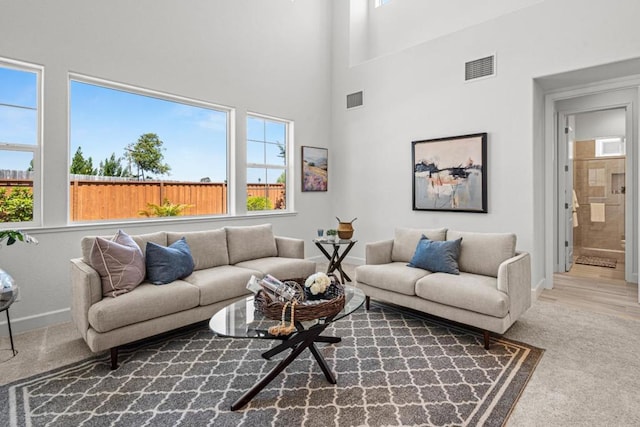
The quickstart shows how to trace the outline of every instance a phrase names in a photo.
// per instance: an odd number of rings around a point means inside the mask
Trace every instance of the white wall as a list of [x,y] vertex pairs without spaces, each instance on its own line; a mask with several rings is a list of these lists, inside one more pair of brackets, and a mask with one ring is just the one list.
[[[0,16],[0,57],[41,64],[45,67],[44,90],[44,227],[29,231],[40,240],[40,245],[17,245],[0,249],[0,265],[11,273],[21,287],[21,301],[10,310],[17,331],[68,318],[70,300],[69,259],[80,255],[80,238],[85,235],[113,233],[119,226],[132,234],[160,229],[183,230],[214,228],[230,224],[273,223],[278,234],[311,239],[318,226],[330,226],[327,208],[332,193],[300,193],[300,145],[327,147],[330,140],[330,42],[331,4],[325,1],[255,0],[197,0],[186,3],[167,0],[107,1],[66,0],[53,2],[26,0],[22,1],[2,1]],[[114,224],[103,226],[67,226],[68,180],[67,84],[69,71],[229,106],[236,109],[236,134],[240,142],[236,167],[240,178],[235,188],[243,194],[245,120],[247,110],[295,120],[295,215],[181,222]],[[319,255],[309,242],[306,247],[308,256]]]
[[380,8],[371,7],[375,0],[350,0],[350,57],[352,65],[374,58],[396,52],[461,30],[496,18],[544,0],[500,0],[480,1],[458,0],[393,0]]
[[[629,0],[580,2],[576,0],[544,1],[475,26],[355,65],[350,66],[349,37],[349,5],[334,1],[333,132],[334,179],[341,183],[335,202],[343,216],[359,218],[355,237],[367,241],[392,237],[395,226],[437,227],[481,231],[514,232],[518,235],[518,248],[532,252],[533,285],[545,280],[544,218],[551,206],[545,206],[543,167],[542,93],[535,87],[534,78],[640,56],[640,32],[636,31],[636,17],[640,15],[640,3]],[[423,212],[411,210],[411,141],[479,132],[488,131],[488,214]],[[482,56],[488,52],[497,53],[497,77],[471,83],[463,82],[464,61]],[[345,111],[345,94],[364,89],[364,107]],[[354,256],[364,257],[364,244],[354,248]],[[394,24],[400,32],[405,25],[412,25],[399,19]],[[605,26],[601,22],[616,22],[616,32]]]
[[575,141],[589,140],[601,137],[614,136],[625,136],[625,112],[623,108],[576,114],[575,119]]

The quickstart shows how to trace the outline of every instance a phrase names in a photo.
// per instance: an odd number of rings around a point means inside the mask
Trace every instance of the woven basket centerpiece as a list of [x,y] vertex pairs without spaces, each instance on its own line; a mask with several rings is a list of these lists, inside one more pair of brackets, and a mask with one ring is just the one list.
[[[294,316],[296,321],[308,321],[331,316],[336,314],[344,308],[345,302],[344,288],[335,277],[331,277],[331,282],[324,294],[314,296],[313,299],[308,299],[302,296],[293,307],[295,311]],[[275,320],[280,320],[283,315],[283,309],[288,302],[275,299],[270,293],[263,290],[256,294],[254,301],[254,308],[268,318]],[[293,282],[304,288],[305,279],[302,278],[286,279],[285,283]],[[287,319],[291,319],[291,309],[284,310]],[[310,294],[305,288],[305,292],[308,296]]]

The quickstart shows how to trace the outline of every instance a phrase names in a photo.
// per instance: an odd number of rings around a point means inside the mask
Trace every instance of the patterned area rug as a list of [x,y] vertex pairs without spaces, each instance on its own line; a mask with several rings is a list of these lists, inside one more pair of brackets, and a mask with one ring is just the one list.
[[542,355],[543,350],[505,339],[493,340],[490,351],[483,350],[481,335],[381,305],[373,305],[369,313],[362,309],[335,324],[326,331],[344,338],[336,345],[319,345],[337,377],[337,385],[329,384],[310,354],[295,361],[245,407],[235,412],[228,410],[231,404],[280,360],[266,361],[260,357],[261,352],[272,347],[273,340],[215,338],[205,325],[164,336],[121,350],[121,367],[110,372],[108,357],[94,358],[0,387],[0,425],[31,426],[177,426],[315,426],[474,425],[499,426],[504,424]]
[[576,258],[575,263],[579,264],[603,267],[615,268],[617,263],[616,259],[610,258],[606,258],[591,256],[580,256]]

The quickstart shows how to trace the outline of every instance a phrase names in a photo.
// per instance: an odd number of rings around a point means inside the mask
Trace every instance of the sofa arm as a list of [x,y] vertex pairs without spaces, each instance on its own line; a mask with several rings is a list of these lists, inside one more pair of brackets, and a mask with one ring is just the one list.
[[304,259],[304,240],[292,238],[275,236],[276,242],[277,252],[279,257],[294,258]]
[[87,332],[89,328],[88,316],[89,308],[102,299],[102,286],[100,277],[96,270],[95,270],[81,259],[71,259],[71,315],[74,323],[84,339],[87,340]]
[[515,256],[501,263],[498,270],[497,285],[499,290],[509,295],[510,305],[510,314],[514,320],[520,317],[531,305],[531,266],[530,255],[525,252],[516,252]]
[[367,244],[365,248],[365,262],[370,265],[392,263],[392,258],[393,240],[385,240],[383,241],[379,241]]

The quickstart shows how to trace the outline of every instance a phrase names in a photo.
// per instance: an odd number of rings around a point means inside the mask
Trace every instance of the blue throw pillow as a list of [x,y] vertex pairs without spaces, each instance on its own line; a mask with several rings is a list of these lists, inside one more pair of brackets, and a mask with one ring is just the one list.
[[434,241],[430,240],[423,235],[416,248],[416,250],[408,266],[424,269],[433,272],[441,272],[459,275],[458,260],[462,238],[448,241]]
[[189,246],[184,237],[169,246],[165,247],[151,242],[147,242],[146,247],[146,268],[147,280],[156,285],[167,284],[175,280],[183,278],[191,274],[194,269],[194,263]]

